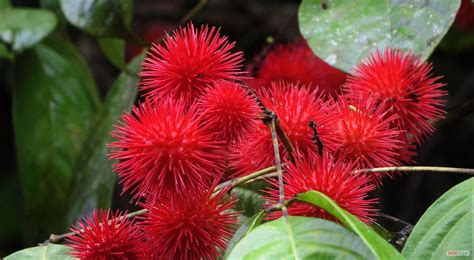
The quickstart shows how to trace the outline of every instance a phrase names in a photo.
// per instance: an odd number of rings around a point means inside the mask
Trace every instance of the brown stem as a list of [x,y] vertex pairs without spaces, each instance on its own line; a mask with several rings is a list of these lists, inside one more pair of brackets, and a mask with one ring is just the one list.
[[445,167],[429,166],[396,166],[392,167],[387,167],[375,168],[356,170],[355,173],[363,173],[386,172],[401,171],[408,172],[436,172],[455,173],[459,173],[463,174],[474,175],[474,169],[464,168]]
[[180,23],[182,24],[187,22],[193,17],[206,5],[207,1],[208,0],[199,0],[199,2],[190,10],[189,10],[187,14],[180,19]]

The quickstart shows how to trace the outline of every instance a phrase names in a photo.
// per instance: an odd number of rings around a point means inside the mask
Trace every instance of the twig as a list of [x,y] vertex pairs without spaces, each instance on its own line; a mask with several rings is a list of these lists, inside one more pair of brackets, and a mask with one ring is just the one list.
[[307,125],[313,130],[313,135],[312,139],[315,144],[316,144],[318,148],[318,152],[321,157],[323,153],[323,144],[319,136],[317,131],[317,127],[316,123],[312,118]]
[[471,175],[474,175],[474,169],[464,168],[445,167],[429,166],[396,166],[392,167],[387,167],[375,168],[356,170],[355,173],[364,173],[387,172],[400,171],[411,172],[435,172],[458,173]]
[[276,128],[276,121],[277,119],[275,115],[274,115],[271,120],[269,124],[268,124],[271,132],[274,150],[275,160],[276,169],[278,178],[279,188],[279,203],[281,206],[282,213],[285,218],[289,217],[288,216],[288,213],[287,208],[285,204],[284,191],[281,160],[279,151],[279,147]]
[[296,201],[296,198],[292,198],[290,199],[285,201],[283,204],[279,203],[273,205],[265,209],[265,213],[269,213],[270,212],[282,210],[282,205],[287,208],[294,202]]
[[[216,186],[215,191],[216,192],[228,186],[232,188],[253,179],[266,174],[276,171],[276,167],[272,166],[250,174],[242,177],[236,178],[220,184]],[[48,240],[40,245],[46,245],[50,243],[57,243],[70,236],[76,235],[85,231],[82,229],[77,231],[58,235],[54,234],[51,234]],[[119,218],[119,222],[126,218],[132,218],[136,216],[143,215],[149,211],[146,209],[143,209],[133,212]],[[111,223],[112,219],[108,222]]]
[[187,14],[180,19],[180,23],[182,24],[187,22],[188,21],[193,17],[206,5],[207,1],[208,0],[199,0],[199,2],[190,10],[189,10]]

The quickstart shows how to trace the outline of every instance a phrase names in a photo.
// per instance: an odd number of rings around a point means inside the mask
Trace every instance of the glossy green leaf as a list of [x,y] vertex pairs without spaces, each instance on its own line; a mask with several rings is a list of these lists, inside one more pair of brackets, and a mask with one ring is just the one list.
[[225,257],[229,255],[229,254],[238,242],[263,222],[265,215],[265,213],[262,209],[261,211],[257,213],[253,216],[249,218],[244,217],[244,219],[240,221],[239,226],[239,227],[234,234],[229,242],[229,243],[226,250]]
[[6,257],[5,256],[5,260],[31,260],[35,259],[50,260],[58,260],[63,259],[67,260],[72,259],[77,259],[67,255],[71,250],[67,246],[54,244],[49,244],[45,246],[40,246],[28,248],[16,252]]
[[340,221],[348,228],[358,235],[376,256],[380,259],[404,259],[402,255],[390,244],[368,226],[359,220],[359,219],[340,207],[331,199],[323,193],[316,191],[307,191],[309,192],[297,195],[297,199],[304,202],[312,204],[325,210],[335,217]]
[[18,56],[14,63],[13,90],[13,116],[18,167],[28,213],[27,218],[36,229],[46,233],[63,231],[65,227],[65,215],[67,199],[70,195],[70,187],[72,178],[76,169],[78,157],[92,125],[99,106],[99,98],[93,77],[86,64],[72,44],[60,39],[49,39],[45,42],[37,45],[33,48]]
[[[96,124],[87,140],[86,144],[79,159],[78,167],[73,181],[72,190],[69,196],[70,199],[68,217],[68,222],[74,222],[77,218],[89,213],[96,208],[110,208],[114,184],[115,186],[116,174],[112,172],[112,161],[108,160],[108,152],[107,143],[111,142],[112,138],[110,132],[121,116],[124,112],[129,111],[136,98],[138,90],[138,77],[129,75],[128,73],[123,72],[118,78],[112,86],[97,117]],[[138,73],[144,55],[140,55],[133,60],[128,66],[128,70]]]
[[356,1],[338,0],[303,0],[299,10],[299,24],[301,33],[308,42],[315,54],[323,59],[328,63],[344,71],[349,72],[362,60],[375,50],[383,50],[388,47],[411,51],[425,60],[427,59],[446,33],[454,20],[455,16],[460,5],[460,0],[433,0],[429,1],[409,0],[360,0]]
[[51,12],[46,10],[23,8],[8,8],[4,9],[0,9],[0,40],[11,45],[12,50],[19,51],[33,46],[42,40],[53,31],[57,23],[55,15]]
[[125,37],[130,34],[133,12],[133,0],[83,0],[79,1],[75,0],[61,0],[61,8],[67,20],[75,26],[95,36],[118,37]]
[[374,259],[374,256],[360,238],[343,227],[333,222],[316,218],[300,217],[288,217],[288,222],[283,218],[263,224],[257,227],[240,241],[234,248],[226,259]]
[[447,257],[448,252],[468,254],[469,251],[471,258],[474,251],[473,236],[473,224],[474,215],[473,211],[474,199],[474,178],[471,178],[454,187],[444,194],[430,206],[415,226],[402,252],[409,259],[439,259]]
[[125,56],[125,41],[121,39],[117,38],[98,38],[98,40],[99,46],[102,52],[111,63],[118,68],[122,70],[126,69]]

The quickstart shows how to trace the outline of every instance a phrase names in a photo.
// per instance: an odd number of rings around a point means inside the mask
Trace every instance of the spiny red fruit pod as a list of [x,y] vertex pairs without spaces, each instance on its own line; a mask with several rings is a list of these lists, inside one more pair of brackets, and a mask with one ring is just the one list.
[[[283,174],[285,198],[287,200],[294,198],[295,195],[312,190],[322,192],[333,200],[341,207],[357,217],[363,222],[368,223],[372,221],[372,217],[376,214],[375,204],[377,199],[370,199],[368,195],[375,187],[371,184],[371,180],[369,176],[360,174],[354,174],[355,169],[354,164],[349,164],[337,159],[333,158],[329,153],[325,152],[322,157],[319,156],[307,159],[303,157],[295,164],[288,163]],[[331,220],[337,220],[325,211],[313,205],[302,202],[294,202],[288,208],[289,215],[298,216],[305,216],[323,218]],[[266,191],[266,198],[271,205],[279,202],[279,187],[277,181],[273,180],[270,182],[273,187]],[[274,219],[281,217],[281,211],[270,213],[269,218]]]
[[323,60],[316,56],[307,44],[305,40],[300,40],[295,43],[275,46],[266,56],[259,66],[256,81],[249,83],[257,89],[260,87],[270,87],[272,81],[285,81],[289,83],[300,84],[308,86],[318,87],[319,91],[324,91],[329,94],[335,94],[340,91],[342,86],[346,79],[347,74],[329,65]]
[[[324,144],[328,144],[330,131],[327,127],[329,119],[327,109],[328,104],[321,96],[317,94],[317,90],[311,90],[304,86],[298,86],[294,84],[280,82],[278,83],[272,83],[271,89],[265,89],[261,91],[260,96],[261,100],[266,107],[277,115],[281,126],[283,130],[287,135],[293,146],[304,154],[310,156],[316,156],[319,152],[318,147],[313,140],[313,130],[307,126],[311,119],[317,123],[317,130],[320,138]],[[274,157],[271,133],[268,127],[264,124],[260,124],[257,129],[244,139],[236,148],[234,154],[234,159],[232,164],[238,172],[238,175],[247,174],[260,169],[273,165]],[[281,149],[283,155],[286,155],[286,151]]]
[[198,106],[202,121],[203,127],[208,131],[214,133],[217,139],[232,144],[238,142],[261,122],[258,118],[261,114],[261,110],[258,105],[254,97],[238,83],[227,81],[219,81],[212,87],[207,89],[206,93],[200,98]]
[[[397,119],[397,115],[393,114],[389,115],[385,107],[370,97],[364,100],[354,100],[346,96],[341,96],[331,111],[330,127],[332,131],[333,146],[328,147],[334,152],[336,157],[340,158],[344,161],[355,163],[358,168],[369,168],[395,166],[399,164],[399,152],[403,144],[399,137],[403,132],[395,128],[391,125],[393,121]],[[373,174],[375,182],[380,183],[382,175],[377,174]]]
[[125,213],[123,214],[119,212],[113,213],[109,210],[105,211],[101,210],[99,211],[95,210],[91,216],[82,221],[78,221],[75,227],[71,228],[71,232],[77,232],[77,235],[66,238],[69,243],[68,245],[72,250],[71,256],[81,259],[94,260],[117,259],[135,259],[143,254],[142,247],[144,243],[138,228],[135,226],[133,221],[125,217]]
[[222,79],[233,80],[242,79],[242,71],[240,70],[243,60],[243,56],[241,52],[232,53],[231,50],[235,44],[228,41],[227,37],[220,35],[220,30],[214,27],[202,26],[198,31],[191,22],[184,28],[181,27],[172,34],[166,37],[163,44],[154,44],[149,51],[143,63],[143,67],[140,76],[142,77],[141,86],[145,96],[160,99],[167,96],[179,99],[183,99],[189,104],[195,101],[195,99],[203,93],[205,89],[217,81]]
[[221,143],[214,141],[213,137],[202,129],[199,124],[199,118],[194,104],[187,108],[183,101],[166,99],[155,106],[148,99],[137,107],[133,107],[133,113],[128,113],[122,116],[122,121],[111,134],[118,140],[109,145],[113,149],[109,158],[118,160],[114,167],[120,178],[124,191],[130,191],[137,198],[149,192],[159,196],[170,193],[179,194],[191,188],[198,187],[206,187],[211,183],[220,178]]
[[468,30],[474,31],[474,3],[470,0],[462,0],[461,5],[459,9],[454,23],[459,30],[464,31],[470,31]]
[[156,255],[170,259],[214,259],[221,255],[221,251],[226,248],[227,244],[233,233],[237,219],[237,214],[231,210],[235,202],[234,198],[226,194],[226,189],[213,194],[215,184],[210,188],[205,190],[201,189],[190,189],[182,196],[171,196],[155,202],[149,201],[143,206],[149,210],[141,219],[144,220],[141,223],[142,229]]
[[396,114],[399,118],[394,122],[399,129],[407,130],[407,134],[413,136],[417,143],[421,142],[423,138],[432,133],[434,129],[432,122],[437,120],[443,118],[446,112],[443,108],[446,101],[442,99],[448,93],[441,89],[445,84],[437,82],[440,77],[431,77],[432,67],[430,63],[425,63],[410,53],[406,53],[399,50],[386,49],[384,52],[377,52],[371,55],[368,60],[359,64],[355,70],[354,74],[348,78],[345,88],[349,96],[361,100],[373,97],[385,104],[385,109],[391,114]]

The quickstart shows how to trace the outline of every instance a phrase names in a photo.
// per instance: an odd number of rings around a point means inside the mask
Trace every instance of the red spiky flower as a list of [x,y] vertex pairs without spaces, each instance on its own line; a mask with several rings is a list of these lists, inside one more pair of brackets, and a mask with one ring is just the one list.
[[328,93],[335,94],[340,91],[342,86],[346,79],[347,74],[329,65],[323,60],[315,55],[308,45],[305,40],[300,40],[292,44],[280,45],[275,46],[266,56],[259,66],[258,72],[256,76],[256,81],[250,83],[254,88],[265,87],[270,87],[270,82],[275,81],[285,81],[289,83],[300,84],[310,86],[318,87],[319,91],[325,91]]
[[110,209],[106,211],[100,210],[99,213],[96,209],[91,215],[82,221],[78,221],[75,227],[71,228],[71,232],[77,232],[77,235],[68,237],[67,240],[69,242],[68,246],[72,249],[71,255],[76,258],[89,260],[122,259],[135,259],[143,254],[142,247],[144,243],[138,228],[134,226],[134,222],[126,217],[121,212],[111,213]]
[[396,114],[399,118],[394,122],[399,129],[407,130],[407,134],[412,135],[416,142],[420,143],[424,137],[433,132],[434,128],[431,123],[445,116],[444,108],[445,100],[442,99],[447,93],[441,89],[445,84],[437,82],[440,77],[431,77],[432,67],[430,63],[425,63],[410,53],[405,53],[399,50],[386,49],[383,53],[377,52],[371,55],[368,60],[359,64],[355,70],[354,74],[348,78],[345,88],[350,96],[357,99],[362,100],[366,99],[372,96],[385,104],[385,109],[391,114]]
[[123,185],[123,190],[132,192],[137,198],[148,192],[161,196],[165,193],[181,193],[190,188],[197,187],[206,187],[220,177],[219,161],[221,160],[220,143],[213,140],[212,136],[204,131],[199,125],[199,120],[195,105],[186,108],[184,102],[167,98],[161,102],[159,106],[155,106],[148,100],[133,108],[133,113],[128,113],[122,116],[122,121],[111,134],[118,140],[110,144],[110,147],[115,148],[112,152],[110,158],[120,160],[113,166],[120,178]]
[[149,51],[143,63],[143,68],[139,75],[142,77],[141,87],[146,96],[160,99],[167,96],[184,99],[188,104],[191,103],[204,92],[206,88],[212,85],[217,81],[222,79],[233,80],[241,79],[243,73],[240,69],[243,61],[243,56],[241,52],[232,53],[231,50],[235,44],[234,42],[229,42],[226,36],[220,36],[220,28],[202,26],[198,31],[191,22],[184,28],[181,27],[172,34],[166,37],[163,44],[154,44]]
[[208,89],[199,101],[199,109],[204,128],[211,132],[215,133],[217,139],[224,141],[230,144],[238,142],[243,137],[256,127],[260,122],[258,118],[261,111],[255,99],[238,83],[227,81],[220,81],[213,87]]
[[459,30],[464,31],[474,30],[474,3],[470,0],[462,0],[461,5],[456,16],[455,21],[454,23]]
[[[399,138],[402,132],[391,126],[392,122],[397,119],[397,115],[393,114],[389,115],[386,107],[376,102],[370,97],[364,100],[353,100],[345,96],[341,96],[332,110],[331,124],[332,132],[331,136],[334,146],[328,147],[335,152],[335,156],[345,161],[355,163],[358,168],[367,168],[396,166],[399,162],[399,152],[402,147],[402,142]],[[381,175],[377,174],[371,175],[378,178],[374,179],[379,183]]]
[[[284,191],[286,200],[293,198],[297,194],[306,192],[312,190],[322,192],[333,200],[341,207],[357,217],[362,221],[366,223],[370,222],[376,213],[375,204],[377,199],[370,199],[367,194],[376,188],[371,183],[369,176],[358,174],[353,174],[355,169],[354,164],[349,164],[333,158],[330,154],[325,152],[322,157],[319,156],[308,159],[302,158],[295,164],[288,163],[283,176],[284,180]],[[313,205],[303,202],[294,202],[288,208],[289,215],[298,216],[305,216],[322,218],[332,220],[336,220],[329,213]],[[279,202],[279,188],[277,180],[270,181],[272,188],[266,191],[266,198],[271,205]],[[275,219],[281,216],[281,211],[276,211],[269,215],[269,219]]]
[[154,252],[160,256],[165,256],[169,259],[216,259],[216,257],[222,255],[220,251],[226,248],[228,240],[232,236],[237,219],[236,213],[231,210],[235,202],[234,198],[227,195],[225,189],[213,195],[215,184],[211,188],[204,190],[189,189],[183,196],[171,196],[154,203],[148,202],[143,206],[149,210],[143,218],[141,225],[145,235],[149,241]]
[[[272,83],[272,88],[262,90],[260,96],[261,100],[266,107],[277,115],[283,130],[287,135],[293,146],[304,154],[310,156],[314,156],[319,153],[318,147],[312,139],[314,137],[312,129],[307,124],[312,120],[316,121],[319,137],[323,143],[328,143],[331,139],[329,138],[330,130],[327,126],[329,119],[327,110],[327,104],[320,95],[317,94],[317,90],[309,89],[304,86],[298,86],[294,84],[280,82],[278,83]],[[274,160],[274,156],[271,135],[269,128],[264,124],[260,124],[257,129],[246,138],[236,147],[233,165],[240,174],[246,174],[273,165]],[[281,149],[282,153],[285,155],[286,151]]]

